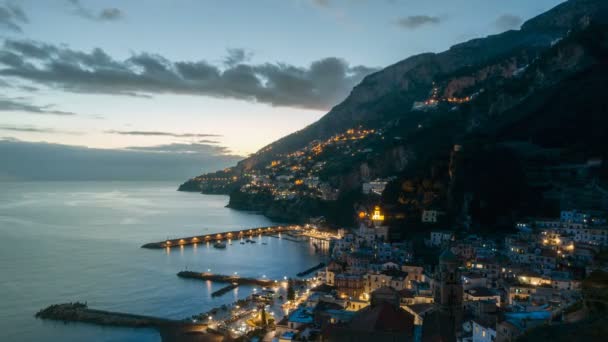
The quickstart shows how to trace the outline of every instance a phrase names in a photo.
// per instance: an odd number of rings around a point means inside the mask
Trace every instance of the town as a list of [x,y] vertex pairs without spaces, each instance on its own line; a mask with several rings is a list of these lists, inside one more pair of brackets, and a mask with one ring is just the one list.
[[[239,174],[233,167],[211,174],[200,176],[192,179],[205,193],[224,192],[236,185],[241,193],[245,195],[268,195],[276,201],[307,197],[324,201],[336,201],[339,194],[339,189],[329,181],[329,177],[337,172],[332,169],[332,164],[337,164],[341,158],[354,162],[374,152],[374,148],[366,147],[384,139],[382,130],[366,129],[360,127],[349,129],[342,133],[334,135],[323,141],[315,140],[304,147],[293,152],[284,154],[276,154],[274,159],[261,168],[250,169]],[[364,186],[366,193],[373,190],[377,194],[381,194],[383,187],[390,179],[379,179]],[[265,152],[265,149],[257,153]]]
[[[516,232],[496,239],[447,230],[431,231],[425,241],[425,251],[416,250],[410,241],[387,243],[387,227],[383,225],[385,218],[379,206],[361,215],[359,229],[324,234],[331,236],[329,263],[312,277],[310,285],[297,287],[284,317],[269,325],[277,341],[346,341],[379,339],[397,341],[461,341],[465,342],[514,341],[535,329],[580,321],[593,314],[597,306],[605,309],[608,263],[605,252],[608,245],[608,229],[605,212],[591,212],[572,210],[562,211],[559,218],[532,218],[516,225]],[[438,255],[435,264],[425,264],[417,255],[431,251]]]

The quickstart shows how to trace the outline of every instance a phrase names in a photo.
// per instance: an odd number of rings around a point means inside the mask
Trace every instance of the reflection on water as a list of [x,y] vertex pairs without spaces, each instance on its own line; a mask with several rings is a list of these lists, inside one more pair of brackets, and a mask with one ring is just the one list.
[[228,274],[237,273],[242,276],[279,278],[299,272],[317,264],[321,259],[311,242],[294,242],[268,236],[259,238],[255,244],[239,244],[236,240],[224,250],[214,249],[209,243],[164,250],[149,250],[139,248],[143,243],[177,237],[271,225],[276,224],[263,217],[224,208],[228,197],[176,192],[174,184],[113,182],[34,183],[3,183],[3,190],[0,194],[0,239],[4,242],[0,252],[0,294],[0,340],[13,341],[59,340],[64,341],[160,341],[158,333],[152,330],[104,328],[81,324],[72,324],[35,320],[34,313],[50,304],[74,301],[86,301],[94,308],[181,319],[245,297],[251,292],[251,287],[242,286],[221,297],[211,298],[210,293],[225,285],[178,278],[175,274],[181,270],[206,270]]

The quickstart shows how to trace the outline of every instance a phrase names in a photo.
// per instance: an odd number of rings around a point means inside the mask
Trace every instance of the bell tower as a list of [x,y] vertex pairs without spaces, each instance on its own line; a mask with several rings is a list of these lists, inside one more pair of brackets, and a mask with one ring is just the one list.
[[463,288],[459,268],[460,263],[458,259],[448,248],[439,256],[439,266],[437,274],[437,279],[440,285],[436,288],[435,297],[435,302],[438,309],[453,328],[455,333],[461,330],[463,313]]

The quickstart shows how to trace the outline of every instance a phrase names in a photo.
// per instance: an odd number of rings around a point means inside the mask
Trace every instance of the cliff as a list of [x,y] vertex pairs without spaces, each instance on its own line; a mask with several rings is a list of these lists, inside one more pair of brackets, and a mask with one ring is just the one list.
[[[428,53],[411,57],[366,77],[346,99],[317,122],[265,147],[236,166],[213,175],[200,176],[185,183],[180,189],[231,194],[230,207],[260,211],[274,218],[302,220],[312,216],[323,215],[333,222],[353,223],[355,207],[370,201],[381,201],[409,223],[419,220],[421,210],[437,207],[447,212],[448,222],[461,223],[471,219],[479,225],[507,225],[515,218],[526,213],[550,210],[538,201],[538,194],[548,190],[534,188],[529,179],[529,160],[522,157],[520,150],[512,148],[514,142],[526,142],[538,149],[559,149],[561,154],[556,163],[574,162],[599,157],[608,158],[603,142],[608,140],[605,103],[601,96],[606,90],[606,27],[608,2],[597,0],[570,0],[541,15],[526,22],[521,29],[462,43],[438,54]],[[337,198],[308,199],[314,192],[308,187],[286,186],[283,193],[298,193],[297,198],[279,199],[272,192],[243,192],[251,178],[268,175],[271,183],[282,171],[305,177],[314,176],[338,192]],[[393,177],[381,200],[360,196],[361,183],[378,178]],[[279,173],[281,165],[292,165],[293,160],[299,160],[306,172],[285,168]],[[396,220],[395,226],[403,226],[404,222]],[[226,180],[216,184],[211,178]],[[605,179],[605,166],[600,178]],[[304,161],[299,155],[309,156]]]

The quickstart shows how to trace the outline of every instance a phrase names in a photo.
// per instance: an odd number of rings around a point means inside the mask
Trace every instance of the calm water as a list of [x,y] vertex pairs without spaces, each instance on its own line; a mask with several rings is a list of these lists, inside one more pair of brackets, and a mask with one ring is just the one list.
[[242,287],[219,298],[211,298],[210,293],[223,285],[177,278],[176,273],[184,268],[225,273],[237,272],[241,275],[277,278],[294,274],[317,264],[321,259],[307,243],[299,243],[268,237],[260,238],[269,245],[235,243],[223,251],[206,246],[180,248],[169,251],[140,249],[143,243],[174,237],[217,232],[238,228],[264,226],[274,224],[262,216],[240,212],[225,208],[228,198],[224,196],[206,196],[175,191],[176,185],[166,183],[108,182],[36,182],[32,183],[0,183],[0,297],[0,341],[161,341],[156,330],[104,328],[83,324],[67,324],[37,320],[32,317],[38,310],[51,304],[73,301],[88,301],[89,307],[172,318],[184,318],[248,295],[252,288]]

